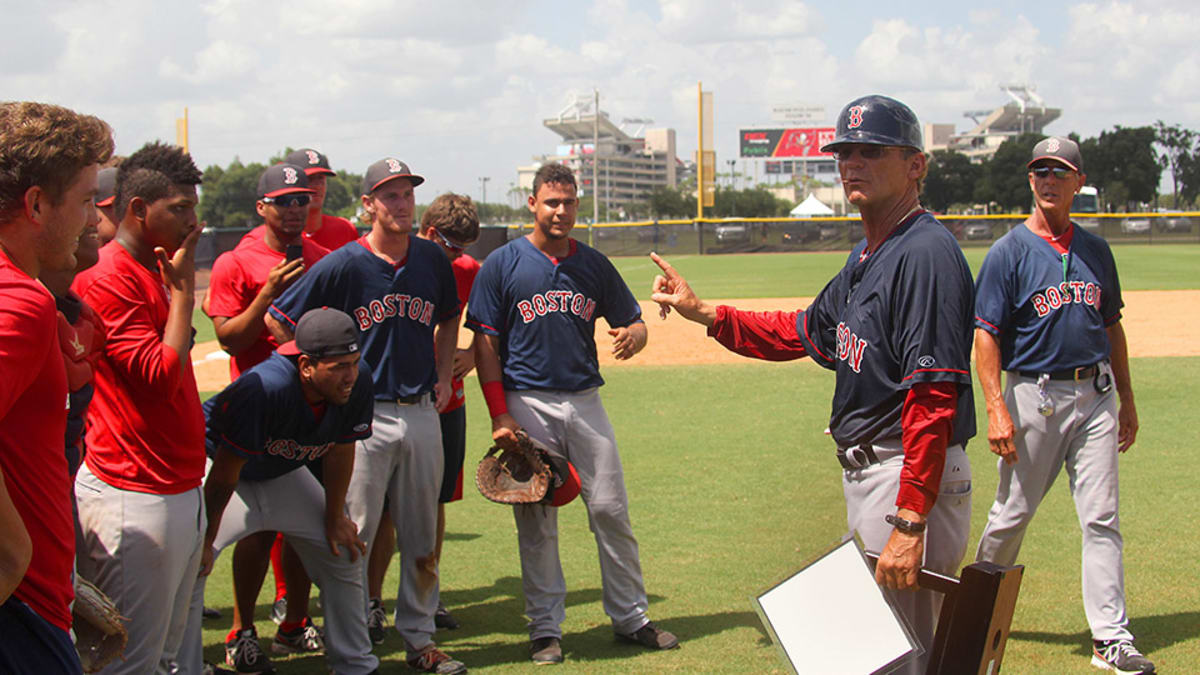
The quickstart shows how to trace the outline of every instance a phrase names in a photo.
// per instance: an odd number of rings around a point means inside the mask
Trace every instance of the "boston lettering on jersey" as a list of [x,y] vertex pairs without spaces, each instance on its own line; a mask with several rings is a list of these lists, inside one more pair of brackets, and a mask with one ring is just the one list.
[[427,327],[432,324],[435,307],[434,302],[421,298],[399,293],[390,293],[385,295],[380,299],[374,299],[365,305],[354,308],[353,315],[357,322],[360,330],[365,332],[374,325],[394,316],[405,318],[418,322]]
[[267,453],[285,459],[306,462],[322,458],[333,446],[333,441],[317,445],[304,445],[292,439],[274,439],[267,442],[265,449]]
[[836,331],[836,355],[838,360],[845,361],[855,373],[861,372],[861,366],[865,349],[870,343],[860,338],[850,330],[844,322],[839,322]]
[[1100,310],[1102,289],[1098,284],[1076,280],[1064,282],[1056,286],[1051,286],[1033,295],[1031,301],[1038,317],[1045,317],[1052,311],[1068,304],[1085,304]]
[[585,321],[591,321],[596,308],[596,301],[582,294],[568,290],[550,290],[535,294],[530,299],[518,301],[517,308],[523,323],[528,324],[538,317],[544,316],[552,312],[570,313],[581,318]]

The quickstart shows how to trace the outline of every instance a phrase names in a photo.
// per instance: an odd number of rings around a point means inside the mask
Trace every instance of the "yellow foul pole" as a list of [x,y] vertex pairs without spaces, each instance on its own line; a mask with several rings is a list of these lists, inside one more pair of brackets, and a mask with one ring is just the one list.
[[703,138],[703,101],[702,82],[698,82],[697,92],[698,94],[698,108],[697,127],[698,139],[696,157],[697,193],[696,191],[697,203],[697,219],[703,218],[704,191],[703,158],[704,149]]

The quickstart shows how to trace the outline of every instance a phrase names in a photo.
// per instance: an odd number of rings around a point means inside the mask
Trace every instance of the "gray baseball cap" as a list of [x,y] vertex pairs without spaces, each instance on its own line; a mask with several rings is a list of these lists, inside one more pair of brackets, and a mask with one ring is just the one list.
[[294,336],[294,340],[280,347],[279,352],[286,355],[304,354],[316,358],[329,357],[357,353],[359,349],[358,332],[354,320],[347,314],[331,307],[321,307],[310,310],[304,314],[296,324]]
[[1068,138],[1051,136],[1044,139],[1036,144],[1033,149],[1031,158],[1026,167],[1032,167],[1034,163],[1046,159],[1055,160],[1078,172],[1083,172],[1083,163],[1078,144]]

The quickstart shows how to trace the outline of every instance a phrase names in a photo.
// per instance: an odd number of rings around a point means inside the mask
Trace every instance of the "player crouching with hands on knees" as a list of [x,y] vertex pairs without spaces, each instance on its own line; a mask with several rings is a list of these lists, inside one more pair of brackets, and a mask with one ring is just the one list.
[[[535,175],[529,207],[535,218],[534,232],[495,251],[481,269],[469,299],[466,326],[475,332],[475,363],[492,420],[493,439],[504,448],[516,448],[515,432],[523,428],[531,437],[564,457],[577,468],[583,500],[600,553],[603,603],[618,638],[656,650],[677,647],[678,638],[650,623],[637,546],[630,523],[624,479],[614,434],[597,390],[604,383],[599,373],[594,332],[596,317],[603,316],[611,328],[613,354],[619,359],[630,359],[646,345],[647,331],[637,302],[609,260],[597,251],[569,237],[578,207],[576,179],[568,167],[547,163]],[[566,586],[558,555],[557,509],[516,506],[513,513],[517,524],[532,660],[539,664],[562,662],[561,624],[565,617]]]
[[[1120,321],[1123,304],[1115,262],[1106,240],[1075,226],[1068,217],[1075,193],[1087,182],[1077,143],[1065,138],[1049,137],[1035,145],[1028,166],[1028,180],[1037,207],[1027,220],[994,243],[980,270],[975,307],[975,345],[977,370],[988,413],[988,438],[992,451],[1000,456],[998,490],[977,550],[977,559],[1009,566],[1016,561],[1025,531],[1061,469],[1066,466],[1083,536],[1082,583],[1085,612],[1093,638],[1093,665],[1123,673],[1152,673],[1155,666],[1134,647],[1125,607],[1123,549],[1118,510],[1118,454],[1127,451],[1136,438],[1138,424],[1130,378],[1126,338]],[[1001,390],[1000,369],[1007,371],[1005,388]]]
[[973,289],[970,271],[954,236],[919,205],[918,196],[926,168],[919,121],[906,104],[874,94],[850,102],[838,117],[835,140],[821,149],[835,154],[847,199],[861,211],[865,237],[850,253],[845,265],[804,311],[751,312],[704,303],[666,261],[651,253],[663,273],[654,279],[652,299],[687,319],[708,326],[708,334],[730,350],[748,357],[781,361],[807,356],[836,374],[830,429],[837,446],[849,527],[858,533],[867,549],[881,553],[875,576],[913,627],[926,655],[909,664],[909,672],[924,673],[943,596],[916,586],[919,568],[954,574],[965,552],[969,530],[971,477],[964,444],[976,431],[969,367]]
[[[317,585],[322,588],[326,621],[326,650],[330,667],[339,674],[375,672],[379,660],[372,654],[363,607],[365,599],[363,566],[366,547],[345,508],[345,498],[354,463],[354,443],[372,434],[373,387],[369,369],[360,357],[356,325],[345,312],[321,307],[305,313],[296,326],[295,339],[246,372],[205,404],[207,448],[211,461],[204,487],[208,518],[201,572],[207,576],[220,550],[259,530],[283,532]],[[227,662],[240,673],[273,671],[252,625],[240,626],[236,621],[227,644]],[[198,650],[205,578],[199,579],[192,597],[188,628],[189,647]],[[324,487],[318,482],[305,464],[323,462]],[[240,616],[253,616],[245,607]]]

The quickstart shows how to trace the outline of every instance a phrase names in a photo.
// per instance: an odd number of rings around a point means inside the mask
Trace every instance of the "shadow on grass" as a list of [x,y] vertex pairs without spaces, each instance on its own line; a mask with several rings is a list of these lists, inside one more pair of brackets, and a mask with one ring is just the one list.
[[[1130,626],[1135,633],[1136,643],[1140,651],[1147,654],[1200,637],[1200,612],[1192,611],[1139,617],[1131,619]],[[1009,638],[1047,644],[1076,645],[1075,652],[1081,655],[1091,654],[1091,636],[1090,629],[1071,633],[1056,633],[1029,631],[1013,631]]]

